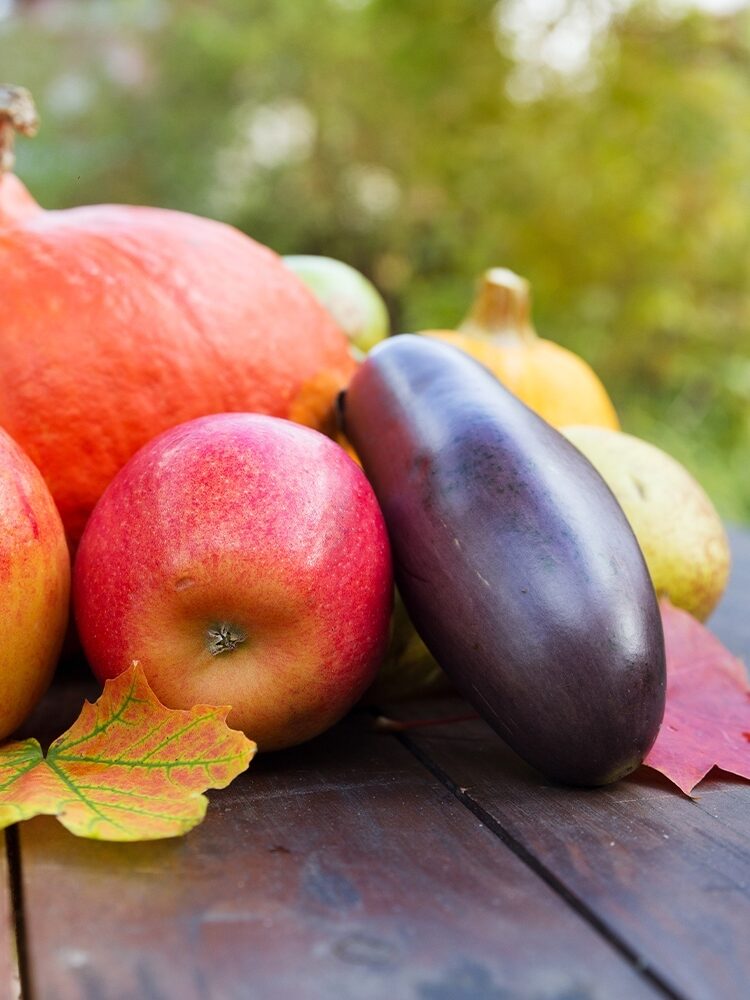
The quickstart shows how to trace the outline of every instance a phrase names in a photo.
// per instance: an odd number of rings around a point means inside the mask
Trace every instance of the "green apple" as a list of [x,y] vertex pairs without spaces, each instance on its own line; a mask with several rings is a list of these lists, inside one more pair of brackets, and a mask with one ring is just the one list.
[[329,257],[308,255],[294,255],[282,258],[284,262],[308,287],[320,302],[329,312],[355,348],[364,353],[389,334],[390,326],[388,313],[382,297],[373,284],[354,267]]
[[577,426],[563,429],[563,433],[590,461],[609,485],[627,516],[643,552],[657,593],[668,597],[673,604],[686,610],[702,621],[708,617],[723,594],[729,575],[730,554],[727,536],[717,511],[701,486],[679,462],[655,446],[630,435],[603,428]]

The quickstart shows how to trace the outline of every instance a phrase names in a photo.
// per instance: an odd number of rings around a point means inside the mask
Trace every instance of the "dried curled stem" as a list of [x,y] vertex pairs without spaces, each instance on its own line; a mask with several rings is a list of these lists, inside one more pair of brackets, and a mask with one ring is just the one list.
[[31,94],[26,88],[10,85],[0,84],[0,174],[12,171],[14,163],[14,144],[15,134],[19,133],[30,137],[36,134],[39,122],[37,112]]

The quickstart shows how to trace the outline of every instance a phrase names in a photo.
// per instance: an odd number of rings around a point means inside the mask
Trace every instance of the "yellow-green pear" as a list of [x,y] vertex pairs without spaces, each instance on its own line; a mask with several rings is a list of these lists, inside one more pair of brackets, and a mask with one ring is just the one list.
[[679,462],[655,446],[630,435],[611,430],[587,426],[564,428],[563,433],[590,461],[609,485],[627,516],[643,552],[657,593],[668,597],[673,604],[686,610],[701,620],[705,620],[717,604],[726,586],[730,565],[730,554],[727,536],[717,511],[701,486]]

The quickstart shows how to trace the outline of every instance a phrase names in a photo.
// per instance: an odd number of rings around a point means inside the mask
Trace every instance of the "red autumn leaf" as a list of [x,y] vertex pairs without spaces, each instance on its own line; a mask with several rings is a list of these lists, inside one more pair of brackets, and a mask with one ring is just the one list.
[[687,795],[714,766],[750,780],[750,685],[743,663],[732,655],[711,632],[687,613],[674,607],[666,601],[661,601],[667,658],[667,695],[665,716],[656,741],[644,763],[665,775]]

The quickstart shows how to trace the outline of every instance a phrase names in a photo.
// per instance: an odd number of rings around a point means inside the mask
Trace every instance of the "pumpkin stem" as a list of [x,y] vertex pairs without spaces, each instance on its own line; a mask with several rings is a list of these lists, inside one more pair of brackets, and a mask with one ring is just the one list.
[[536,336],[530,317],[530,286],[528,281],[508,269],[497,267],[486,271],[480,279],[476,296],[469,313],[458,328],[461,333],[473,337],[489,339],[501,342],[534,340]]
[[30,92],[25,88],[17,86],[0,84],[0,175],[12,171],[14,163],[14,140],[16,132],[31,137],[36,133],[38,126],[38,116]]

